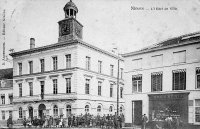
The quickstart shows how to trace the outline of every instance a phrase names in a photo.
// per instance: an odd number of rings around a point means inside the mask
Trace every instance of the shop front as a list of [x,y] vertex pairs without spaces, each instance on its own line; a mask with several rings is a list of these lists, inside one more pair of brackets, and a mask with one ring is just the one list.
[[188,97],[189,93],[166,93],[164,94],[149,94],[149,120],[153,122],[157,122],[156,121],[161,123],[167,120],[168,119],[180,119],[178,120],[184,123],[188,123]]

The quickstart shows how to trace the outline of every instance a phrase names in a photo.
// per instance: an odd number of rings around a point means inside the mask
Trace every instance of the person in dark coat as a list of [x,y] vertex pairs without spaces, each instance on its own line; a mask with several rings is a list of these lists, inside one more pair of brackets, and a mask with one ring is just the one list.
[[27,122],[26,118],[23,119],[23,124],[24,128],[26,128]]
[[146,129],[146,126],[148,119],[145,113],[142,117],[142,129]]

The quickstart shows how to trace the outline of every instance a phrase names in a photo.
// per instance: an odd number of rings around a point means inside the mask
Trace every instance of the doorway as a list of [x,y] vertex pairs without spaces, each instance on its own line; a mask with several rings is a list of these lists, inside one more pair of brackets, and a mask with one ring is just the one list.
[[28,109],[29,113],[29,116],[32,120],[33,118],[33,107],[30,106]]
[[132,121],[134,125],[141,125],[142,123],[142,101],[133,101],[133,106],[132,104],[133,108],[133,112]]
[[46,106],[44,104],[40,104],[38,108],[39,117],[42,118],[44,118],[46,109]]

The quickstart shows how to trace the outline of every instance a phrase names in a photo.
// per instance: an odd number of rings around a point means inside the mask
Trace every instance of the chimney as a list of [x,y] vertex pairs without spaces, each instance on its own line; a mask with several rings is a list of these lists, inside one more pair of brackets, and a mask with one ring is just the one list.
[[35,39],[34,38],[30,38],[30,49],[36,48],[35,47]]

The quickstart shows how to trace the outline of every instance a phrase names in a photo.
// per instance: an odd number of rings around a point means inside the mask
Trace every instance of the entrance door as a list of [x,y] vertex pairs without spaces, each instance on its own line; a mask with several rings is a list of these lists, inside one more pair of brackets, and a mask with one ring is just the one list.
[[44,113],[46,109],[46,106],[44,104],[40,104],[38,110],[39,116],[40,118],[44,118]]
[[142,118],[142,101],[134,101],[134,108],[133,112],[134,112],[133,116],[134,120],[133,118],[133,123],[136,125],[141,125],[142,123],[141,124]]
[[29,112],[29,116],[32,120],[33,118],[33,107],[30,107],[28,108]]

